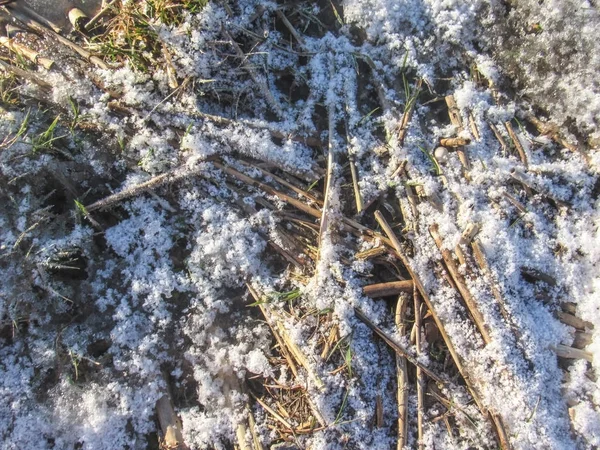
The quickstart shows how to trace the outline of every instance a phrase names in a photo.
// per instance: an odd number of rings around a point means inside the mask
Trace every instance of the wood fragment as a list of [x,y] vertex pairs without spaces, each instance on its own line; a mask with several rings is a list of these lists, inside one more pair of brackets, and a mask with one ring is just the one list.
[[252,286],[248,282],[246,285],[249,292],[254,300],[258,305],[264,317],[266,322],[275,338],[275,339],[278,344],[281,354],[282,354],[295,378],[298,374],[297,367],[282,339],[279,335],[277,328],[268,310],[264,306],[264,300]]
[[369,259],[386,254],[389,251],[383,246],[379,246],[372,248],[355,254],[354,257],[359,260],[365,260]]
[[437,246],[441,253],[442,257],[450,275],[454,281],[457,289],[463,298],[472,318],[486,345],[491,342],[491,338],[482,314],[479,309],[477,302],[470,292],[463,277],[460,273],[449,250],[444,249],[442,239],[439,233],[437,224],[430,226],[430,232]]
[[[456,127],[459,132],[464,130],[464,128],[460,112],[460,111],[452,94],[445,97],[445,101],[447,105],[449,118],[452,124]],[[467,181],[470,181],[471,179],[469,172],[471,168],[470,162],[466,150],[460,146],[456,148],[456,152],[464,170],[463,175]]]
[[[405,357],[397,354],[396,359],[397,383],[398,428],[397,450],[403,450],[406,445],[408,438],[408,393],[409,389],[407,361]],[[400,294],[397,302],[395,314],[395,323],[400,336],[406,335],[406,312],[408,303],[406,294]]]
[[404,280],[400,281],[397,281],[373,284],[369,285],[363,287],[363,293],[364,295],[372,298],[385,297],[394,295],[398,295],[402,293],[412,292],[413,288],[413,284],[412,280]]
[[[505,321],[513,327],[512,323],[512,319],[506,308],[505,302],[495,281],[491,270],[487,261],[487,258],[481,244],[477,239],[471,242],[474,258],[479,268],[489,279],[492,293],[496,301],[496,303]],[[520,337],[521,333],[515,328],[512,329],[517,333],[516,337]]]
[[290,430],[293,430],[293,427],[278,413],[270,407],[262,400],[256,396],[252,393],[251,394],[252,396],[266,412],[270,414],[273,418],[281,423],[285,427]]
[[440,139],[440,143],[443,147],[447,147],[454,148],[464,146],[470,144],[470,139],[466,138],[454,137],[456,138],[444,138]]
[[469,112],[468,117],[469,122],[469,126],[474,137],[476,141],[480,141],[481,139],[480,133],[476,123],[472,112]]
[[376,428],[383,428],[384,424],[383,411],[383,403],[381,394],[377,394],[376,397],[376,415],[375,413],[376,421]]
[[0,67],[8,72],[12,73],[17,76],[29,81],[37,85],[43,90],[47,92],[52,90],[52,85],[34,75],[28,71],[19,68],[0,60]]
[[68,17],[69,21],[75,30],[84,31],[88,22],[89,22],[89,18],[83,11],[78,8],[71,8],[68,13]]
[[561,322],[579,330],[587,330],[585,329],[594,330],[594,325],[587,321],[583,320],[572,314],[560,311],[555,314]]
[[156,410],[163,437],[163,441],[166,448],[174,450],[181,450],[188,449],[184,442],[181,430],[182,428],[181,424],[174,410],[170,396],[166,393],[156,402]]
[[557,125],[544,123],[533,115],[529,115],[525,118],[543,135],[547,135],[558,144],[567,149],[582,156],[585,161],[589,164],[590,160],[588,154],[577,145],[570,143],[558,130]]
[[461,265],[465,265],[467,263],[466,256],[461,246],[465,246],[470,244],[474,237],[479,231],[479,226],[473,223],[469,223],[465,228],[458,243],[455,248],[455,253]]
[[568,201],[564,201],[558,198],[547,190],[543,188],[538,186],[527,177],[527,175],[514,167],[510,172],[510,176],[515,180],[519,182],[524,188],[526,192],[530,195],[532,191],[536,191],[543,196],[553,201],[557,206],[564,207],[570,207],[571,205]]
[[[30,28],[40,33],[50,36],[65,46],[76,52],[82,57],[99,68],[107,71],[109,67],[99,58],[58,33],[55,28],[47,24],[43,25],[45,18],[40,24],[39,16],[35,13],[36,19],[32,19],[32,15],[26,15],[15,9],[9,9],[12,15]],[[23,6],[21,9],[25,8],[28,14],[32,9]]]
[[569,359],[584,359],[590,362],[593,362],[593,355],[589,352],[579,349],[571,347],[562,344],[558,344],[552,347],[558,357]]
[[254,448],[254,450],[264,450],[259,436],[258,435],[256,431],[256,423],[252,411],[248,406],[247,411],[249,427],[251,432]]
[[239,449],[240,450],[252,450],[248,445],[247,441],[246,440],[246,436],[247,430],[245,425],[243,422],[239,422],[236,428],[236,435],[237,445]]
[[40,56],[38,52],[28,48],[18,43],[14,42],[14,40],[4,36],[0,36],[0,44],[15,53],[31,61],[36,64],[42,65],[45,69],[50,70],[55,62],[47,58]]

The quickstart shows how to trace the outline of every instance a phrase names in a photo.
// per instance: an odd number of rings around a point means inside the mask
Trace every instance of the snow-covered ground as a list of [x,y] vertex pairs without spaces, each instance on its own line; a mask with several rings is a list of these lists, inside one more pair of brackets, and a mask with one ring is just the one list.
[[[158,48],[136,50],[153,65],[145,72],[125,52],[120,65],[106,57],[107,70],[46,44],[41,54],[57,60],[53,69],[22,65],[31,75],[2,80],[0,174],[0,449],[156,449],[161,434],[156,404],[167,393],[181,421],[183,442],[190,448],[264,449],[284,440],[300,449],[384,449],[398,447],[398,364],[394,351],[356,316],[355,307],[415,356],[413,292],[398,295],[408,305],[403,327],[395,325],[396,296],[372,299],[363,294],[363,286],[413,277],[422,281],[426,304],[418,361],[445,380],[425,386],[422,448],[590,449],[600,445],[600,304],[600,155],[596,147],[600,138],[600,13],[595,1],[525,1],[359,0],[287,3],[242,0],[210,3],[196,11],[182,8],[179,21],[147,23]],[[418,406],[415,369],[408,363],[407,449],[418,447]],[[172,179],[109,204],[94,203],[116,192],[129,192],[166,172]],[[399,258],[373,214],[381,211],[399,239],[409,264]],[[356,167],[357,184],[365,210],[357,214],[351,167]],[[472,244],[461,242],[461,234],[472,225],[479,229]],[[443,138],[463,138],[467,146],[440,148]],[[123,6],[155,7],[159,0],[128,0]],[[285,25],[281,12],[292,23],[300,40]],[[365,258],[364,251],[379,248],[377,256]],[[467,311],[470,296],[478,311]]]

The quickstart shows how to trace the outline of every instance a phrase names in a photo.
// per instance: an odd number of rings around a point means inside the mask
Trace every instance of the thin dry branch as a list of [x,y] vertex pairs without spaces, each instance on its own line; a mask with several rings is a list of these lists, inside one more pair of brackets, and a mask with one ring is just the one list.
[[386,333],[369,319],[360,309],[354,307],[355,314],[358,318],[389,345],[398,354],[403,357],[414,366],[419,367],[431,378],[439,383],[445,384],[446,382],[442,377],[425,366],[409,353],[406,349],[396,342]]
[[283,109],[270,90],[268,86],[267,81],[264,77],[258,74],[248,62],[247,56],[236,42],[231,34],[227,30],[223,30],[225,34],[234,48],[243,65],[250,75],[252,79],[257,85],[266,101],[271,108],[280,118],[283,117]]
[[302,49],[306,51],[306,47],[303,39],[301,36],[285,15],[282,10],[279,9],[275,11],[277,15],[299,44]]
[[449,273],[452,278],[457,289],[463,298],[476,326],[480,333],[485,343],[489,344],[491,340],[485,321],[476,300],[471,294],[452,256],[451,252],[443,247],[443,243],[436,224],[430,226],[430,232],[441,254]]
[[520,158],[523,164],[527,167],[528,163],[527,157],[523,146],[515,132],[510,121],[506,121],[504,124],[505,127],[518,152]]
[[[77,53],[85,59],[101,69],[108,70],[109,67],[99,58],[68,39],[59,34],[55,29],[47,24],[43,25],[39,20],[39,15],[35,20],[19,11],[11,8],[10,12],[13,16],[33,30],[43,34],[49,35],[63,45],[69,48]],[[21,7],[21,9],[25,8],[28,15],[31,8]]]
[[289,139],[293,141],[299,142],[309,146],[319,148],[323,147],[323,143],[317,136],[311,136],[303,137],[295,135],[288,135],[271,126],[260,123],[256,123],[248,120],[244,120],[240,119],[236,120],[217,115],[196,111],[192,112],[186,111],[181,114],[188,114],[193,117],[199,118],[205,120],[221,125],[226,126],[237,125],[267,131],[274,138],[285,140]]
[[398,295],[402,293],[407,293],[412,292],[413,288],[413,284],[412,280],[400,280],[402,281],[397,281],[373,284],[369,285],[363,287],[363,295],[373,298],[391,296],[394,295]]
[[375,218],[392,243],[399,257],[412,278],[415,285],[419,291],[429,310],[451,355],[471,394],[483,415],[487,417],[487,411],[480,399],[473,385],[470,377],[462,363],[462,359],[459,356],[449,336],[446,331],[443,323],[437,314],[429,295],[416,272],[412,269],[412,265],[407,257],[405,256],[401,245],[392,229],[383,216],[380,211],[375,211]]
[[125,189],[84,207],[87,213],[100,209],[104,209],[110,207],[127,199],[138,195],[144,192],[155,189],[169,183],[172,183],[187,178],[199,175],[204,171],[204,167],[200,166],[194,169],[183,168],[179,167],[154,177],[147,181]]
[[[424,449],[423,432],[424,404],[424,392],[426,385],[426,380],[425,376],[420,368],[417,368],[417,426],[418,446],[419,450]],[[415,319],[414,329],[416,330],[415,337],[415,342],[418,356],[422,353],[421,337],[422,322],[421,309],[421,303],[418,290],[415,285],[413,289],[413,295]]]
[[500,144],[502,151],[503,155],[506,156],[508,151],[508,147],[503,137],[500,133],[497,127],[494,123],[490,122],[488,122],[488,124],[494,135]]
[[[398,428],[397,450],[403,450],[407,442],[408,436],[408,393],[409,389],[407,361],[405,357],[397,354],[396,359],[397,383]],[[401,336],[406,335],[406,312],[408,303],[406,294],[400,294],[397,302],[395,314],[395,321],[398,332]],[[418,366],[416,370],[421,370]]]
[[354,193],[355,197],[355,201],[357,210],[357,214],[360,214],[363,210],[363,200],[359,185],[358,173],[355,162],[354,158],[350,155],[349,160]]

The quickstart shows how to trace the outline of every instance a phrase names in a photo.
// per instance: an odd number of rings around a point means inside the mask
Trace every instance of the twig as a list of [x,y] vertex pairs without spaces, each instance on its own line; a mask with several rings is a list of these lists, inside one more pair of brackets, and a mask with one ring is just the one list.
[[[462,120],[458,106],[453,96],[449,95],[445,97],[445,100],[448,108],[448,112],[451,123],[456,127],[458,131],[464,130]],[[471,167],[468,155],[463,147],[457,147],[456,151],[460,161],[464,169],[463,175],[468,182],[472,179],[468,173]]]
[[349,161],[353,186],[357,211],[357,214],[360,214],[363,210],[363,200],[362,196],[358,182],[358,174],[355,162],[354,157],[350,156]]
[[12,73],[22,78],[30,81],[34,83],[44,90],[49,92],[52,88],[52,85],[46,82],[34,75],[29,72],[19,68],[6,63],[0,59],[0,65],[3,69]]
[[459,356],[449,336],[446,331],[443,323],[438,316],[429,296],[416,272],[412,269],[412,265],[405,255],[399,242],[392,229],[383,216],[380,211],[375,211],[375,218],[390,240],[398,255],[413,280],[415,285],[419,291],[429,310],[452,357],[468,388],[473,398],[482,412],[484,416],[487,415],[487,411],[476,392],[471,380],[462,363],[462,360]]
[[280,9],[277,9],[276,12],[277,15],[293,36],[300,45],[300,47],[304,50],[306,50],[305,44],[303,39],[300,35],[295,28]]
[[448,250],[443,247],[443,243],[438,231],[438,226],[435,224],[430,227],[430,232],[441,254],[449,273],[451,276],[455,284],[457,289],[463,298],[468,309],[485,343],[488,344],[492,341],[482,314],[480,311],[476,301],[471,294],[467,287],[465,282],[456,265],[449,250]]
[[413,288],[413,284],[412,280],[404,280],[400,281],[397,281],[382,283],[368,285],[363,287],[363,295],[374,298],[381,297],[385,297],[394,295],[398,295],[402,293],[412,292]]
[[503,137],[494,123],[490,122],[488,122],[488,124],[493,133],[500,144],[504,156],[506,156],[507,155],[508,147]]
[[259,436],[257,435],[256,430],[256,424],[253,413],[252,412],[250,408],[248,407],[247,409],[248,421],[253,441],[254,446],[254,450],[263,450],[263,447]]
[[[398,425],[398,429],[397,450],[403,450],[407,442],[408,436],[408,419],[407,415],[408,411],[408,381],[407,362],[405,357],[398,354],[396,356],[397,384]],[[400,336],[406,335],[406,322],[407,296],[404,294],[400,294],[397,302],[395,316],[395,321],[398,332]],[[421,370],[418,366],[416,370]]]
[[[417,368],[417,424],[418,446],[420,450],[424,449],[423,434],[424,399],[424,391],[426,384],[425,376],[420,368]],[[413,289],[413,295],[415,319],[415,323],[414,328],[416,329],[415,340],[417,355],[420,355],[422,351],[421,338],[422,320],[421,313],[421,303],[418,290],[415,285]]]
[[401,356],[403,356],[409,362],[417,367],[421,367],[422,371],[439,383],[445,384],[446,382],[443,378],[432,371],[421,363],[415,358],[411,354],[376,325],[358,308],[354,308],[355,313],[358,318],[389,345],[393,349]]
[[[328,229],[329,207],[331,199],[334,171],[335,155],[335,151],[334,147],[335,143],[334,139],[335,125],[335,113],[336,105],[332,100],[328,105],[328,145],[327,160],[326,183],[324,197],[319,235],[319,248],[321,248],[324,236]],[[332,58],[329,63],[330,65],[330,84],[333,80],[335,66]]]
[[241,125],[256,129],[265,130],[270,133],[272,137],[284,140],[289,139],[312,147],[321,148],[323,145],[322,141],[316,136],[311,136],[303,137],[292,135],[287,135],[276,129],[267,125],[259,124],[246,120],[235,120],[220,116],[197,111],[190,112],[188,111],[182,111],[181,114],[189,114],[190,116],[199,118],[219,124],[227,126],[232,125]]
[[20,44],[16,43],[11,39],[4,36],[0,36],[0,44],[17,54],[22,56],[37,64],[42,65],[45,69],[49,70],[53,66],[54,62],[47,58],[39,56],[39,53]]
[[86,23],[84,27],[86,31],[90,31],[92,28],[101,17],[103,17],[118,0],[112,0],[104,6],[101,10]]
[[527,157],[524,149],[514,130],[510,121],[506,121],[504,124],[505,127],[518,152],[520,158],[523,164],[527,167],[528,163]]
[[166,184],[171,183],[187,178],[198,175],[204,171],[203,167],[192,169],[178,167],[167,172],[152,178],[147,181],[125,189],[119,192],[86,206],[84,210],[88,212],[109,207],[116,203],[119,203],[126,199],[136,196],[146,191],[155,189]]
[[440,140],[440,144],[441,146],[454,148],[464,146],[470,144],[470,139],[466,138],[454,137],[452,138],[441,138]]
[[[48,34],[62,44],[70,48],[84,58],[98,67],[104,70],[108,70],[108,67],[102,60],[80,46],[74,43],[61,35],[54,29],[50,26],[46,24],[45,26],[39,23],[36,17],[35,20],[11,8],[10,11],[12,15],[32,29],[44,34]],[[30,9],[25,7],[28,13]]]
[[283,117],[283,111],[280,104],[276,100],[270,90],[264,77],[260,76],[247,61],[247,55],[242,50],[228,30],[223,29],[224,32],[241,60],[243,65],[249,73],[254,82],[257,84],[263,96],[269,105],[277,115],[279,118]]

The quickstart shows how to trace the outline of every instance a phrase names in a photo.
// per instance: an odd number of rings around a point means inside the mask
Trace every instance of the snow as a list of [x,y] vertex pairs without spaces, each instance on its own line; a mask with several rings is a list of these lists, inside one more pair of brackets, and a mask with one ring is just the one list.
[[[170,54],[179,80],[202,80],[171,95],[164,66],[149,76],[128,65],[83,76],[80,68],[39,74],[55,86],[47,101],[60,106],[76,100],[84,120],[108,133],[92,140],[61,125],[72,162],[59,152],[31,153],[32,142],[56,116],[34,107],[26,135],[0,151],[0,438],[3,448],[143,449],[157,430],[155,403],[170,389],[186,443],[192,449],[231,448],[237,426],[252,409],[263,446],[280,438],[267,427],[271,419],[251,397],[252,386],[265,382],[302,387],[329,425],[326,429],[296,436],[302,448],[395,448],[397,420],[395,356],[354,314],[355,306],[406,347],[414,349],[407,336],[397,335],[390,303],[364,297],[361,288],[379,274],[376,262],[356,260],[354,253],[381,245],[378,241],[352,235],[342,221],[356,212],[344,162],[348,152],[354,158],[365,203],[389,192],[404,200],[411,186],[419,186],[418,218],[409,211],[413,229],[394,228],[411,249],[410,258],[485,407],[502,417],[514,449],[589,448],[600,445],[600,390],[596,381],[600,363],[600,201],[597,194],[599,152],[588,148],[588,161],[545,136],[538,136],[524,119],[529,112],[539,113],[580,146],[600,140],[599,45],[595,36],[600,17],[593,2],[581,0],[501,2],[346,0],[340,5],[343,23],[320,35],[308,28],[302,55],[280,45],[289,35],[271,27],[276,2],[238,1],[231,17],[219,2],[211,2],[198,14],[185,13],[181,24],[171,27],[157,21],[151,25]],[[329,194],[328,226],[320,240],[314,269],[299,273],[277,259],[269,241],[295,254],[281,229],[300,240],[281,213],[290,210],[282,200],[235,182],[210,164],[213,157],[260,182],[278,184],[237,160],[253,158],[264,169],[289,174],[289,182],[304,189],[322,174],[324,152],[294,140],[321,131],[320,140],[328,142],[326,109],[334,113],[334,176]],[[447,409],[439,403],[428,405],[423,439],[426,449],[496,448],[494,431],[462,384],[454,382],[442,388],[460,435],[450,435],[441,417]],[[443,279],[440,253],[427,230],[436,223],[446,249],[454,251],[467,224],[479,224],[477,239],[488,259],[489,273],[471,266],[459,268],[490,329],[491,342],[484,344],[457,292]],[[288,338],[301,350],[323,387],[301,367],[296,378],[281,362],[270,329],[246,292],[248,284],[270,298],[269,305],[280,312]],[[86,204],[180,166],[196,171],[194,176],[124,201],[111,210],[90,214],[104,225],[96,230],[72,202]],[[223,26],[241,41],[244,29],[266,32],[265,39],[246,60],[265,79],[285,114],[276,121],[262,93],[223,40]],[[558,313],[567,310],[597,327],[588,330],[593,361],[557,359],[553,347],[573,344],[576,330],[558,320]],[[425,82],[402,146],[396,131],[406,107],[403,79],[414,89],[416,76]],[[54,274],[48,264],[79,249],[85,274],[83,281]],[[488,124],[495,123],[506,143],[511,140],[503,124],[510,120],[530,162],[526,168],[512,149],[505,155]],[[468,137],[469,183],[456,151],[438,146],[441,136]],[[0,133],[14,137],[27,113],[7,107],[0,112]],[[289,76],[311,95],[293,101],[280,86],[277,73]],[[409,387],[409,448],[416,447],[416,391]],[[452,93],[465,127],[460,130],[449,123],[443,97]],[[322,359],[323,342],[334,325],[342,341],[328,360]],[[452,364],[435,358],[440,343],[428,343],[421,363],[440,369]],[[131,115],[116,117],[111,111],[112,98],[90,81],[93,74]],[[525,267],[555,280],[533,282],[522,274]],[[390,178],[400,162],[405,161],[410,180]],[[382,398],[383,427],[374,428],[376,399]],[[276,295],[294,289],[301,295],[287,306]],[[228,123],[213,122],[197,112],[227,117]],[[384,201],[375,207],[393,214],[397,206]],[[372,222],[372,210],[353,217],[364,223]],[[443,177],[435,175],[428,151],[439,163]],[[491,286],[497,286],[505,307],[505,318]],[[514,178],[516,172],[536,191],[531,193]],[[51,216],[46,209],[54,201],[63,209]],[[444,207],[438,210],[426,198],[440,198]],[[490,82],[481,83],[472,74],[473,67]],[[249,20],[260,5],[264,10],[254,23]],[[305,14],[319,14],[318,5],[310,5]],[[480,140],[472,134],[470,121],[478,128]],[[114,135],[123,140],[115,151]],[[508,196],[525,206],[522,212]],[[387,256],[389,267],[400,264]],[[338,368],[350,357],[350,367]]]

